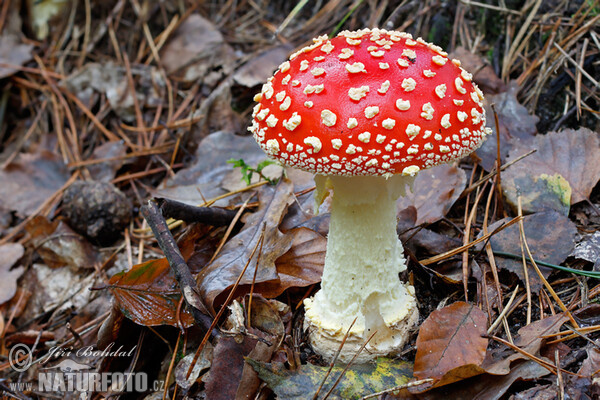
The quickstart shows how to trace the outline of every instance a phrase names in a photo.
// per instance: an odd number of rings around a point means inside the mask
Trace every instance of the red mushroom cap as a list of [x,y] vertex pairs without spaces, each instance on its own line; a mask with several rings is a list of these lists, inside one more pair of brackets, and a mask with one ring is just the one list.
[[420,170],[461,158],[478,148],[489,131],[485,127],[485,112],[482,106],[483,95],[457,60],[450,60],[442,49],[419,38],[414,41],[409,33],[366,29],[354,32],[345,31],[330,40],[325,36],[314,39],[314,43],[291,55],[290,60],[283,63],[254,99],[259,102],[254,108],[252,125],[249,129],[266,154],[284,164],[318,174],[353,175],[389,175],[399,173],[412,175]]

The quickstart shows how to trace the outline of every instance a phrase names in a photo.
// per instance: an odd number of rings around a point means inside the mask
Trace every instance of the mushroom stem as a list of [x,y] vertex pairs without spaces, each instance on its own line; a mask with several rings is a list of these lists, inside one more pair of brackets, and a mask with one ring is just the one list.
[[306,299],[306,325],[310,329],[311,341],[315,350],[326,358],[332,358],[352,321],[357,317],[340,357],[341,361],[348,360],[372,332],[378,331],[367,347],[363,360],[372,359],[373,355],[385,355],[394,353],[401,349],[407,339],[408,331],[416,322],[418,315],[413,287],[400,281],[398,274],[406,269],[402,245],[396,233],[396,199],[404,193],[406,186],[412,183],[413,177],[396,175],[389,178],[368,176],[356,177],[332,176],[316,178],[318,190],[328,184],[333,186],[330,225],[324,271],[320,290],[313,299]]

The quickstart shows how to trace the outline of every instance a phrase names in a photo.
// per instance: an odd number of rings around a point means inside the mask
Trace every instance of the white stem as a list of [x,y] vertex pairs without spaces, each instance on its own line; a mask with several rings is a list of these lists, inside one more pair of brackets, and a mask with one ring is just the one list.
[[[318,188],[328,179],[334,190],[331,208],[330,226],[325,264],[320,291],[306,303],[306,317],[319,331],[318,335],[331,337],[333,341],[340,340],[356,316],[356,322],[351,332],[358,339],[366,338],[377,329],[377,334],[371,342],[372,347],[390,347],[398,346],[397,324],[408,318],[413,320],[416,310],[412,287],[401,282],[397,274],[406,269],[402,246],[396,232],[396,199],[403,194],[406,185],[412,183],[412,177],[394,176],[388,179],[381,177],[348,177],[332,176],[316,178]],[[319,344],[313,339],[313,345],[319,352]],[[324,349],[321,353],[327,353],[329,349]]]

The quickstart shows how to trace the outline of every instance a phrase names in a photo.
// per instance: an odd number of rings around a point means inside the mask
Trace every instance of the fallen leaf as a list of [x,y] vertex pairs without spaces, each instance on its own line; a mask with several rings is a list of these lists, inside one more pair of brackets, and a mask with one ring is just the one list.
[[487,329],[487,315],[477,307],[464,302],[456,302],[439,310],[433,311],[423,323],[420,328],[416,343],[417,351],[415,358],[414,373],[415,377],[419,379],[435,378],[434,386],[440,386],[471,377],[485,372],[481,366],[485,357],[488,340],[484,337]]
[[455,166],[445,164],[421,171],[416,176],[412,189],[407,189],[405,196],[399,198],[397,202],[397,208],[399,212],[412,205],[417,211],[417,216],[416,225],[434,222],[446,215],[465,187],[466,183],[466,176],[463,170]]
[[241,380],[244,366],[244,358],[255,348],[257,341],[244,335],[243,340],[240,344],[232,337],[222,337],[217,343],[214,350],[212,364],[207,378],[203,379],[206,385],[206,398],[213,400],[228,400],[235,399],[240,380]]
[[[577,229],[574,223],[568,218],[555,211],[546,211],[525,216],[523,221],[525,236],[534,260],[558,265],[564,261],[573,249]],[[521,246],[519,228],[517,223],[492,236],[490,241],[493,251],[499,251],[521,256]],[[496,261],[499,268],[508,270],[514,273],[524,282],[525,278],[521,259],[507,258],[497,254]],[[528,271],[529,282],[533,291],[537,292],[543,285],[533,267],[529,266]],[[509,220],[509,217],[491,224],[488,229],[491,232]],[[550,275],[553,269],[538,265],[545,279]]]
[[[378,358],[375,364],[371,363],[359,365],[352,365],[344,375],[328,399],[344,399],[359,398],[377,392],[408,383],[412,376],[412,365],[408,362],[383,358]],[[305,400],[313,397],[330,367],[322,367],[309,364],[301,365],[299,369],[295,371],[288,370],[280,363],[265,363],[246,358],[246,362],[250,364],[259,375],[275,393],[278,399],[285,400]],[[345,366],[334,366],[320,392],[322,397],[328,392],[343,370]]]
[[[222,75],[230,73],[235,60],[235,55],[232,49],[225,41],[222,35],[213,23],[196,12],[188,16],[169,37],[167,42],[160,52],[161,62],[169,75],[178,74],[185,82],[193,82],[210,80],[209,85]],[[214,70],[223,69],[220,73]]]
[[43,151],[36,154],[22,153],[12,162],[7,165],[4,169],[0,169],[0,205],[7,209],[16,210],[21,217],[26,217],[30,215],[65,184],[69,177],[68,171],[65,165],[59,157],[53,153]]
[[[242,176],[239,170],[234,170],[231,164],[226,162],[230,159],[243,159],[248,165],[255,166],[261,161],[265,159],[265,155],[256,142],[251,136],[241,136],[228,132],[220,131],[211,134],[202,140],[196,151],[194,163],[187,168],[178,171],[172,179],[167,180],[165,188],[154,191],[152,195],[179,201],[191,205],[201,204],[206,200],[225,194],[227,190],[222,187],[222,183],[228,175],[233,174],[229,179],[241,182]],[[215,206],[227,206],[229,199],[216,202]]]
[[17,36],[12,34],[4,34],[0,36],[0,64],[9,64],[17,67],[5,66],[0,66],[0,79],[8,77],[17,72],[19,67],[32,58],[31,52],[34,46],[31,44],[27,44],[21,43]]
[[211,366],[211,362],[213,355],[213,347],[210,343],[206,343],[199,356],[189,376],[188,377],[187,373],[195,356],[194,352],[189,354],[179,361],[174,371],[174,376],[177,383],[180,387],[187,391],[197,380],[202,372],[206,371]]
[[[519,329],[518,334],[513,338],[515,345],[526,352],[535,356],[539,356],[541,347],[546,339],[541,338],[545,335],[550,335],[559,331],[561,327],[568,319],[565,314],[561,313],[534,322]],[[483,367],[486,372],[495,375],[505,375],[511,372],[511,364],[517,360],[528,359],[528,357],[512,349],[502,345],[487,352]]]
[[600,351],[596,347],[589,344],[586,349],[587,354],[587,358],[583,361],[580,368],[577,373],[582,376],[592,378],[596,377],[593,375],[597,375],[597,371],[600,370]]
[[10,243],[0,246],[0,305],[12,299],[17,290],[17,280],[23,273],[25,269],[23,266],[12,268],[17,261],[24,255],[24,249],[22,245],[18,243]]
[[500,131],[500,145],[501,149],[500,154],[501,162],[504,164],[509,151],[517,144],[521,142],[530,143],[537,131],[536,125],[539,119],[537,116],[529,114],[527,108],[520,104],[517,99],[517,94],[520,88],[512,81],[506,92],[500,93],[496,95],[487,95],[485,99],[485,107],[487,118],[486,126],[492,129],[493,132],[476,152],[476,154],[481,160],[481,164],[486,171],[490,171],[496,166],[497,152],[497,146],[496,129],[493,111],[490,104],[495,104],[496,111],[498,116]]
[[420,400],[437,400],[441,399],[464,400],[497,400],[503,397],[514,382],[519,381],[526,381],[533,380],[547,375],[551,372],[534,361],[526,361],[518,363],[512,368],[508,374],[501,376],[485,374],[470,378],[469,379],[433,389],[418,396]]
[[75,270],[80,269],[91,269],[101,262],[102,257],[98,250],[83,237],[74,231],[61,219],[50,222],[45,217],[37,216],[26,224],[25,228],[31,237],[30,242],[33,248],[50,268],[57,268],[68,266]]
[[251,57],[249,61],[234,72],[233,78],[236,83],[249,88],[253,88],[254,86],[261,85],[271,77],[273,73],[282,62],[286,61],[293,48],[288,45],[280,45],[266,50],[255,56]]
[[112,142],[107,142],[95,147],[91,159],[94,160],[104,160],[101,162],[88,166],[87,168],[93,180],[103,182],[109,182],[114,178],[117,171],[124,165],[127,148],[123,141],[114,141]]
[[[600,178],[600,140],[597,134],[584,127],[577,130],[566,129],[559,132],[550,132],[545,135],[536,136],[531,143],[517,143],[511,151],[507,161],[512,159],[533,149],[537,149],[536,153],[507,168],[502,175],[502,189],[507,200],[514,208],[517,203],[517,193],[519,189],[526,196],[529,189],[527,183],[540,178],[544,174],[549,177],[560,175],[569,183],[571,190],[570,204],[574,204],[587,199]],[[535,203],[523,208],[524,212],[533,212],[538,210]],[[553,185],[560,187],[560,182]]]
[[[91,105],[96,103],[97,92],[104,95],[113,111],[122,119],[129,122],[135,121],[135,105],[134,100],[127,76],[127,71],[124,66],[111,62],[103,63],[87,63],[81,69],[77,70],[59,83],[74,94],[85,104]],[[135,83],[135,93],[139,107],[152,106],[158,106],[163,101],[166,84],[158,69],[152,66],[137,64],[131,68],[131,73]]]
[[586,237],[576,245],[573,251],[570,256],[580,259],[588,261],[596,264],[600,262],[600,231],[597,231],[592,234]]
[[[216,298],[223,293],[235,283],[247,264],[246,270],[240,281],[241,285],[279,280],[275,264],[275,260],[288,251],[292,244],[292,236],[283,234],[279,231],[278,226],[286,209],[293,200],[292,194],[293,186],[289,180],[283,178],[276,187],[264,186],[258,191],[259,207],[257,211],[249,215],[243,229],[236,235],[228,240],[212,263],[202,270],[198,277],[198,284],[199,292],[208,308],[214,311],[214,303]],[[265,232],[261,251],[257,250],[262,233]],[[257,249],[253,257],[250,257],[255,248]]]
[[167,260],[163,258],[146,262],[133,266],[131,270],[114,275],[105,287],[111,291],[120,310],[125,316],[139,325],[148,326],[166,325],[179,326],[179,320],[186,328],[191,326],[195,323],[192,315],[184,306],[180,315],[176,315],[181,297],[181,292]]

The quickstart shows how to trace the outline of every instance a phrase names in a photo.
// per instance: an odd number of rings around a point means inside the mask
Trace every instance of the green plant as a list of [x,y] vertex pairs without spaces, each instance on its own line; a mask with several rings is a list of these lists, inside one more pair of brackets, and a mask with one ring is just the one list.
[[231,159],[226,162],[232,164],[233,164],[233,168],[240,168],[242,175],[242,179],[248,186],[255,172],[258,176],[269,183],[269,184],[274,185],[278,182],[278,179],[270,178],[266,176],[262,173],[263,169],[269,165],[276,164],[278,163],[272,160],[266,159],[258,163],[256,167],[252,167],[246,163],[243,159]]

